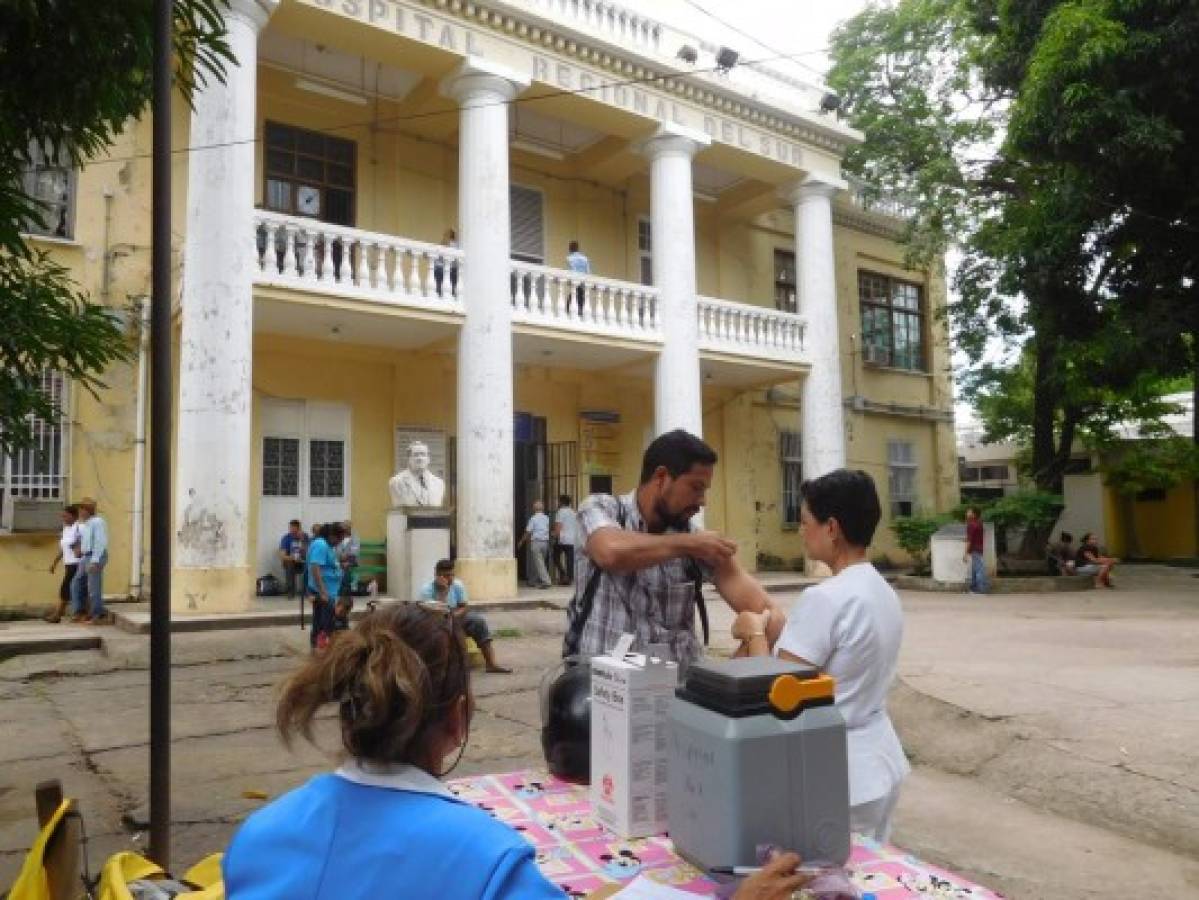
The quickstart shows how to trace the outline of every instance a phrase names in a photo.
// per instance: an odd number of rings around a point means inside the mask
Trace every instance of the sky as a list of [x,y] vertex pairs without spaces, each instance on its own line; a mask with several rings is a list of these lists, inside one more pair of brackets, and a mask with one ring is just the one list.
[[[644,0],[639,9],[712,41],[735,49],[745,58],[761,58],[778,54],[800,54],[796,61],[824,73],[829,61],[823,51],[835,26],[865,8],[867,0]],[[714,15],[752,37],[746,36],[717,22]]]

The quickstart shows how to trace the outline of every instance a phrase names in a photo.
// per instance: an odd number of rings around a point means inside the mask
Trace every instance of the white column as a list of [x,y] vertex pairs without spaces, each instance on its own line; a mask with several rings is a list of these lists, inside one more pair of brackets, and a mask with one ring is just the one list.
[[516,588],[516,571],[513,553],[513,367],[511,334],[508,103],[530,83],[524,75],[481,59],[468,58],[442,83],[442,92],[460,103],[459,158],[459,242],[465,256],[461,290],[466,312],[458,346],[457,443],[457,489],[458,567],[473,597],[513,596]]
[[843,185],[807,179],[786,194],[795,209],[795,246],[800,314],[807,319],[805,342],[812,367],[803,384],[801,418],[803,473],[805,478],[813,478],[845,466],[846,455],[841,373],[840,330],[838,320],[831,199]]
[[706,134],[672,125],[665,125],[640,148],[651,161],[651,216],[653,281],[659,293],[659,319],[662,323],[664,342],[655,368],[655,433],[660,434],[681,427],[697,436],[703,434],[701,380],[699,363],[696,288],[694,208],[692,182],[692,157],[711,141]]
[[253,580],[249,564],[252,358],[254,238],[252,220],[255,187],[256,77],[258,36],[278,0],[233,0],[226,16],[228,44],[238,62],[228,64],[225,82],[213,79],[195,96],[189,141],[186,234],[183,257],[181,331],[175,489],[176,542],[172,605],[181,612],[206,612],[245,608],[251,600]]

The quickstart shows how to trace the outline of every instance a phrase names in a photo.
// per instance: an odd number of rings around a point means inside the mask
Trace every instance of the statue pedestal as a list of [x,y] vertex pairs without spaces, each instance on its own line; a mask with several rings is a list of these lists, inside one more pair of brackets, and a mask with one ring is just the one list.
[[387,520],[387,581],[389,593],[400,600],[417,599],[422,587],[432,579],[436,562],[450,555],[449,515],[445,511],[410,508],[389,510]]

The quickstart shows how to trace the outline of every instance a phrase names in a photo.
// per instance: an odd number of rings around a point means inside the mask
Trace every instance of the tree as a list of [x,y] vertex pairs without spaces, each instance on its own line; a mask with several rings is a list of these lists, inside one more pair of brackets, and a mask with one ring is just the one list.
[[[1165,267],[1153,267],[1155,283],[1172,285],[1171,291],[1142,291],[1143,302],[1132,304],[1127,274],[1143,268],[1148,256],[1124,227],[1137,216],[1113,214],[1113,201],[1082,157],[1052,152],[1056,144],[1036,130],[1037,123],[1055,120],[1053,111],[1030,118],[1026,108],[1038,79],[1048,85],[1037,97],[1050,98],[1062,83],[1047,78],[1045,58],[1059,62],[1080,57],[1068,26],[1073,8],[1112,8],[1179,7],[1170,0],[1132,4],[1113,0],[975,0],[901,0],[893,6],[868,9],[834,35],[830,81],[846,98],[851,121],[866,133],[865,145],[846,161],[850,169],[914,197],[920,216],[909,230],[909,258],[921,263],[956,239],[965,256],[953,280],[959,297],[950,307],[958,343],[977,367],[989,339],[1000,338],[1024,349],[1013,366],[977,368],[965,386],[976,397],[1028,378],[1026,430],[995,422],[992,431],[1019,432],[1030,448],[1031,472],[1040,488],[1057,493],[1076,434],[1134,408],[1150,409],[1140,397],[1146,371],[1173,373],[1186,345],[1171,299],[1182,280],[1168,281]],[[1129,52],[1121,65],[1079,74],[1084,87],[1111,93],[1112,116],[1119,114],[1119,79],[1136,79],[1140,73],[1129,70],[1139,55]],[[1100,132],[1082,122],[1074,137],[1097,157],[1109,152]],[[1160,187],[1176,196],[1193,194],[1175,172]],[[1185,30],[1166,59],[1176,63],[1192,33]],[[1171,88],[1186,93],[1195,78],[1174,75]],[[1174,242],[1174,257],[1194,260]],[[1160,32],[1160,18],[1147,17]],[[1050,27],[1058,15],[1066,25]],[[1172,39],[1158,34],[1158,46]]]
[[[114,312],[91,302],[65,269],[29,244],[21,232],[32,220],[43,224],[44,209],[25,189],[21,177],[39,154],[74,168],[101,152],[127,123],[144,111],[151,97],[153,48],[152,0],[55,0],[8,0],[0,10],[0,144],[0,306],[5,312],[4,332],[0,336],[0,453],[28,443],[30,417],[51,419],[58,414],[55,400],[40,391],[41,375],[46,370],[60,371],[92,392],[102,386],[101,373],[110,364],[128,357],[132,349]],[[225,39],[224,11],[228,0],[175,0],[173,43],[177,86],[187,99],[208,77],[222,78],[231,54]]]

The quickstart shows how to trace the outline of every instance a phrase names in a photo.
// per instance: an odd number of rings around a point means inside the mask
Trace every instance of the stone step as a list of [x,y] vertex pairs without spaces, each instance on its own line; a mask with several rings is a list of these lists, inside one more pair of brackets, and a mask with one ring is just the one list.
[[0,622],[0,661],[23,655],[58,653],[70,651],[100,649],[102,642],[101,629],[95,626],[63,624],[53,624],[40,621]]

